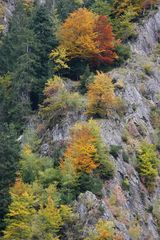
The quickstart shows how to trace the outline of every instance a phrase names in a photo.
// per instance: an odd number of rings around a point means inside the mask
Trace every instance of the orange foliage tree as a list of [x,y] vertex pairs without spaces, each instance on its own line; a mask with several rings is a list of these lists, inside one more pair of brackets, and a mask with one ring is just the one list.
[[71,130],[71,134],[69,143],[64,154],[64,157],[60,165],[62,173],[62,175],[66,173],[66,168],[67,170],[69,165],[70,167],[68,168],[72,168],[72,172],[77,175],[77,173],[85,172],[86,173],[91,173],[93,170],[102,168],[107,170],[105,171],[107,176],[108,172],[112,173],[113,171],[113,167],[108,158],[108,154],[105,146],[101,138],[100,133],[100,129],[96,122],[96,121],[92,120],[92,119],[88,122],[77,123]]
[[112,79],[104,73],[102,72],[97,72],[97,74],[93,83],[90,84],[88,88],[88,113],[91,114],[96,115],[96,114],[103,117],[104,116],[108,116],[114,110],[112,109],[116,109],[118,105],[119,99],[115,94],[114,91],[114,86],[112,82]]
[[[96,139],[94,135],[93,135],[91,131],[88,127],[87,124],[81,124],[72,129],[71,135],[71,139],[70,143],[69,143],[64,155],[64,159],[69,159],[73,164],[77,170],[82,171],[88,173],[92,172],[96,167],[97,169],[98,164],[95,160],[97,152],[96,145],[95,147]],[[61,168],[63,171],[64,162],[63,160],[61,163]]]
[[60,29],[58,34],[60,43],[60,48],[66,49],[66,53],[69,59],[76,58],[89,59],[92,61],[97,58],[103,62],[112,63],[117,57],[115,50],[116,46],[118,45],[118,41],[116,41],[114,36],[112,32],[112,27],[108,20],[106,16],[100,16],[92,12],[85,8],[81,8],[70,14],[66,21],[62,25]]
[[116,40],[112,32],[112,27],[108,20],[109,19],[105,16],[98,16],[96,23],[95,30],[95,31],[97,34],[97,38],[96,40],[98,44],[99,53],[96,56],[96,60],[101,60],[99,61],[109,63],[111,64],[117,57],[117,55],[115,51],[115,46],[119,44],[120,42]]
[[78,57],[89,58],[94,54],[98,53],[100,51],[98,50],[96,40],[97,36],[96,32],[93,31],[96,21],[97,16],[89,10],[81,8],[76,11],[70,14],[69,16],[66,20],[62,25],[59,32],[60,45],[67,49],[67,53],[71,58]]

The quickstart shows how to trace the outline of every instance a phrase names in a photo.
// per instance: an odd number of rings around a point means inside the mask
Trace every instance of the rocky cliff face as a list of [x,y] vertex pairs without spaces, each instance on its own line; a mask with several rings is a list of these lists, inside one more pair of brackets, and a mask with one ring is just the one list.
[[[155,14],[138,27],[138,36],[135,42],[129,42],[132,52],[132,56],[124,66],[113,70],[110,74],[114,80],[116,88],[117,94],[122,96],[126,105],[124,118],[117,116],[112,119],[106,119],[98,120],[101,130],[102,137],[107,147],[111,145],[117,145],[122,147],[117,157],[112,159],[114,161],[117,171],[114,179],[104,184],[103,191],[103,196],[100,200],[93,194],[89,192],[80,195],[74,205],[75,211],[79,215],[78,223],[75,222],[74,230],[77,236],[72,235],[73,229],[68,229],[68,239],[83,239],[88,229],[92,229],[94,225],[101,217],[114,221],[117,228],[124,233],[125,240],[133,239],[150,240],[156,240],[160,239],[152,212],[151,210],[155,200],[160,198],[160,185],[158,181],[155,193],[150,194],[141,182],[134,166],[136,159],[135,152],[138,142],[145,139],[155,143],[156,139],[155,129],[151,120],[151,114],[153,110],[160,108],[160,100],[159,96],[160,90],[160,62],[159,55],[160,51],[158,46],[160,27],[160,9]],[[77,119],[83,117],[70,115],[61,123],[57,123],[50,132],[50,136],[53,144],[58,141],[66,140],[69,133],[69,129]],[[79,233],[76,231],[79,223],[83,228],[83,232]],[[45,142],[42,146],[42,154],[44,146],[48,149],[52,146]]]

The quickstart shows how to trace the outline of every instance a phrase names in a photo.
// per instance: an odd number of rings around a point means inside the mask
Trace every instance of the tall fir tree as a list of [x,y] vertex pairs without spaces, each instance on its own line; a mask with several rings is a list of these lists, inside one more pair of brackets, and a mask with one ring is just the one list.
[[0,65],[2,66],[0,74],[3,75],[10,71],[11,79],[11,92],[10,101],[7,107],[8,107],[7,112],[8,112],[7,121],[16,123],[18,127],[21,125],[25,118],[28,114],[30,109],[30,94],[32,87],[34,81],[35,83],[35,73],[33,67],[33,63],[36,59],[36,55],[33,52],[34,45],[36,44],[34,32],[30,27],[30,18],[31,13],[26,10],[25,6],[22,1],[18,1],[13,16],[9,25],[8,33],[4,37],[2,45],[0,49]]
[[57,44],[56,36],[54,34],[53,30],[54,28],[51,16],[49,11],[46,6],[40,6],[36,8],[35,8],[31,22],[31,26],[30,26],[34,33],[36,37],[36,44],[33,51],[36,56],[35,63],[33,64],[33,68],[34,68],[37,81],[33,88],[32,96],[30,97],[34,98],[37,98],[42,97],[42,93],[45,83],[50,76],[51,78],[52,68],[51,63],[49,59],[49,55],[51,51]]

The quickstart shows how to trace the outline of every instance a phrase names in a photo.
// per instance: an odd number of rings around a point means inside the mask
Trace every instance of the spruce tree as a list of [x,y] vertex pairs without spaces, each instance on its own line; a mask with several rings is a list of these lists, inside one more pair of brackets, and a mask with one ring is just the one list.
[[55,35],[53,33],[53,28],[54,28],[50,14],[46,6],[40,6],[36,8],[35,9],[31,23],[31,28],[33,31],[36,37],[36,44],[33,50],[33,51],[36,56],[35,62],[33,65],[37,81],[33,88],[33,97],[37,98],[37,94],[41,99],[43,89],[46,81],[47,81],[49,77],[51,77],[52,68],[51,63],[49,59],[49,55],[52,49],[56,46],[57,42]]
[[31,108],[30,105],[30,96],[33,86],[36,81],[36,76],[35,71],[33,67],[35,61],[37,57],[33,51],[35,47],[36,43],[36,39],[33,31],[30,27],[31,11],[27,11],[22,1],[18,1],[12,18],[10,22],[8,32],[4,38],[2,45],[0,49],[0,60],[1,70],[0,74],[3,75],[10,71],[11,79],[11,87],[10,85],[11,90],[10,101],[7,107],[7,121],[16,123],[17,127],[20,127],[24,121],[24,120],[29,113]]

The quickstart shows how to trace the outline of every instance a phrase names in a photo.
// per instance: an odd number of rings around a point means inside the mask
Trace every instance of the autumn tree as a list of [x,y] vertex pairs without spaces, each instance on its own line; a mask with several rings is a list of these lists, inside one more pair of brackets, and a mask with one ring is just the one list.
[[116,41],[114,36],[112,32],[112,27],[108,20],[109,19],[105,16],[98,16],[95,27],[95,32],[97,33],[97,37],[96,40],[98,44],[99,53],[95,55],[95,61],[99,60],[99,61],[103,63],[103,62],[111,64],[114,60],[118,58],[118,57],[115,51],[115,46],[118,46],[119,42],[120,41]]
[[103,117],[104,116],[109,116],[112,112],[117,107],[118,103],[118,97],[115,95],[114,90],[114,86],[112,82],[112,79],[104,73],[102,72],[97,72],[97,74],[95,77],[94,82],[89,85],[88,90],[88,113],[92,115],[98,115]]
[[103,144],[100,135],[100,130],[98,126],[95,121],[91,120],[87,123],[79,123],[74,126],[71,131],[71,136],[66,150],[64,154],[64,158],[62,162],[61,163],[61,168],[64,172],[64,167],[66,163],[66,161],[70,161],[73,165],[74,166],[76,171],[81,172],[90,173],[94,170],[98,168],[106,162],[108,162],[108,157],[107,152],[104,145]]
[[109,22],[106,17],[98,15],[90,11],[85,8],[81,8],[73,12],[69,16],[62,25],[58,33],[60,44],[59,48],[66,49],[66,53],[69,59],[78,58],[84,59],[88,59],[91,61],[95,59],[96,57],[102,61],[102,62],[109,63],[113,62],[117,57],[115,52],[115,48],[119,42],[116,41],[112,32],[112,28]]
[[40,208],[36,215],[35,215],[33,220],[32,223],[32,229],[31,235],[29,239],[31,240],[35,238],[38,239],[45,239],[50,240],[59,239],[59,232],[63,225],[64,225],[65,221],[69,220],[72,214],[71,210],[68,206],[64,205],[63,205],[59,208],[57,208],[57,207],[51,196],[48,196],[47,201],[45,206],[40,206]]
[[12,202],[9,208],[9,212],[7,215],[6,220],[7,226],[4,232],[4,240],[17,239],[30,239],[27,237],[29,237],[31,229],[31,225],[33,217],[36,211],[33,207],[35,200],[33,195],[29,186],[24,184],[20,179],[17,179],[16,183],[15,184],[11,189],[10,194],[11,194]]
[[[96,164],[96,158],[97,150],[95,147],[95,143],[96,139],[95,138],[88,127],[84,125],[80,125],[73,129],[71,135],[71,143],[69,144],[64,156],[65,159],[69,159],[73,163],[77,170],[82,171],[89,173],[98,167],[98,161]],[[61,168],[63,166],[63,162],[62,161]]]
[[35,183],[33,186],[31,185],[24,184],[21,179],[17,179],[16,183],[11,189],[10,194],[11,192],[12,202],[9,208],[9,212],[7,215],[6,220],[7,226],[5,230],[3,239],[6,240],[16,239],[21,240],[26,239],[30,240],[35,239],[45,239],[49,240],[58,239],[59,232],[62,227],[66,221],[70,220],[72,216],[72,212],[70,207],[63,205],[57,207],[57,203],[54,198],[56,193],[55,194],[56,189],[50,186],[45,192],[45,198],[43,199],[41,195],[45,190],[38,188],[40,189],[35,188]]
[[93,119],[88,122],[84,122],[78,123],[71,129],[70,138],[62,160],[61,159],[60,168],[62,183],[61,196],[64,202],[70,202],[76,198],[80,193],[80,192],[91,191],[96,194],[100,194],[102,186],[102,179],[109,179],[113,177],[114,171],[114,167],[110,160],[109,161],[108,152],[101,138],[100,133],[100,129],[98,125]]
[[97,36],[96,32],[93,31],[96,21],[97,16],[89,10],[81,8],[74,12],[69,15],[69,16],[61,27],[59,33],[60,45],[67,49],[68,55],[71,58],[76,57],[89,58],[94,54],[99,53],[99,51],[96,45],[95,41]]

